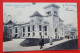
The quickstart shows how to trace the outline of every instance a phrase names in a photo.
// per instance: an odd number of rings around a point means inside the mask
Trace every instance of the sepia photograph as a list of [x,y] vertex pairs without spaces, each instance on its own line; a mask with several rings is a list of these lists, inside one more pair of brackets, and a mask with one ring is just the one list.
[[30,51],[47,50],[78,50],[78,34],[77,17],[77,3],[36,3],[38,2],[34,3],[30,3],[24,2],[26,3],[22,2],[22,3],[17,2],[19,3],[15,2],[17,3],[11,2],[4,2],[3,5],[3,52],[21,51]]

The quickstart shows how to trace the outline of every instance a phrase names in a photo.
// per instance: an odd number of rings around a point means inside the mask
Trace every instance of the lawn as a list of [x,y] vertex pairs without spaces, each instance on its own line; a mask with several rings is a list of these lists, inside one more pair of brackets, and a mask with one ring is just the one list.
[[[24,47],[29,46],[35,46],[39,45],[39,38],[27,38],[19,44],[22,46],[26,46]],[[44,39],[44,44],[49,43],[49,39],[47,38]],[[61,40],[62,39],[53,39],[53,43],[55,41]]]

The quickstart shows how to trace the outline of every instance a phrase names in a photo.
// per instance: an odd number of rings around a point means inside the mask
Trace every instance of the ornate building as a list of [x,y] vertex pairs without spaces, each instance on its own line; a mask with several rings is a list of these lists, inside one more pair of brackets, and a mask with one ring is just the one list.
[[45,13],[46,11],[46,16],[41,15],[37,10],[32,16],[30,16],[31,21],[28,22],[23,24],[16,24],[11,21],[11,20],[7,23],[3,25],[6,26],[10,29],[8,30],[9,32],[8,37],[17,38],[40,38],[42,36],[44,38],[48,38],[52,37],[54,39],[63,39],[64,37],[64,29],[63,20],[61,20],[61,18],[59,16],[59,6],[55,5],[56,4],[51,4],[51,5],[44,7]]
[[[64,38],[64,28],[63,21],[59,16],[59,9],[60,7],[58,5],[52,4],[43,8],[45,9],[47,15],[49,16],[48,19],[50,26],[51,29],[49,30],[51,31],[50,35],[54,38],[61,39],[59,38]],[[53,32],[53,33],[52,34],[52,32]]]

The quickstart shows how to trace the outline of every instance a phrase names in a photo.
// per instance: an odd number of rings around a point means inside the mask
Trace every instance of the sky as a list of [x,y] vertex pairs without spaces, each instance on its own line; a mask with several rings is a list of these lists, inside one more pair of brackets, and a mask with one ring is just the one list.
[[[45,16],[46,15],[45,10],[46,9],[42,9],[46,6],[52,4],[52,3],[34,3],[36,4],[28,3],[3,3],[3,22],[6,23],[10,20],[11,20],[16,23],[25,23],[30,21],[30,17],[33,13],[34,14],[35,11],[37,11],[41,14]],[[54,3],[55,4],[59,6],[60,6],[59,11],[59,17],[63,20],[65,25],[68,24],[72,24],[76,26],[77,26],[77,4],[75,3]],[[12,16],[7,16],[10,15]]]

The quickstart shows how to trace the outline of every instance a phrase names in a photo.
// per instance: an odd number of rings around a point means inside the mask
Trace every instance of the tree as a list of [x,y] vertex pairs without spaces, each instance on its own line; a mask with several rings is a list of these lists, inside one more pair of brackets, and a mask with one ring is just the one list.
[[9,28],[6,26],[4,26],[3,37],[4,38],[8,38],[9,36],[9,30],[8,32]]

